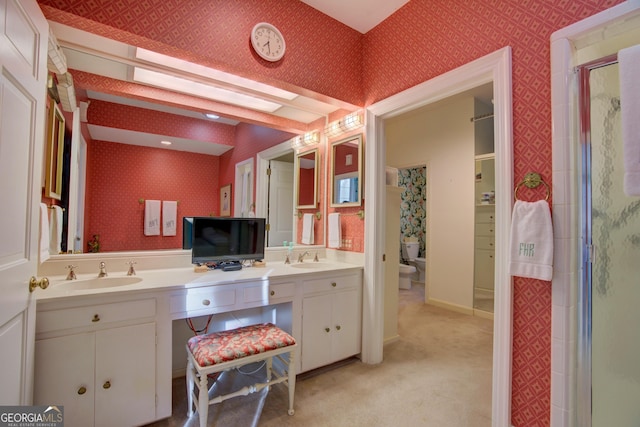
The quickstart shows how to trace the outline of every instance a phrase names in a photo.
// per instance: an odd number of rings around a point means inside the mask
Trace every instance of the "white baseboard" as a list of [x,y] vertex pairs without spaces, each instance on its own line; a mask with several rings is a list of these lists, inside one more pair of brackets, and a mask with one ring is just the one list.
[[447,309],[457,312],[473,316],[474,312],[473,308],[451,303],[449,302],[431,298],[429,298],[425,303],[429,304]]

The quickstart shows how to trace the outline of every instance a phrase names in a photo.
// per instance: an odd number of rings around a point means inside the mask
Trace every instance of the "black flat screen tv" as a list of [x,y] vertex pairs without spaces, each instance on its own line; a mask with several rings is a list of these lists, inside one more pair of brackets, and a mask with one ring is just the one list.
[[192,227],[192,264],[235,262],[245,260],[260,260],[264,258],[265,238],[265,218],[194,217]]

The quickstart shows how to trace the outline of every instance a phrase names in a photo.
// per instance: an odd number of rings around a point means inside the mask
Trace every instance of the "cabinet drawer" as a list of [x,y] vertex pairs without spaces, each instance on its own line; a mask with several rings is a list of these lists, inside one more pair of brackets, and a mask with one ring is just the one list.
[[231,306],[235,305],[236,299],[235,289],[217,289],[207,288],[209,289],[188,290],[179,295],[172,296],[170,300],[170,313],[179,313],[199,310],[212,309]]
[[475,228],[475,234],[478,236],[494,236],[495,234],[495,224],[493,223],[476,223]]
[[475,252],[474,281],[475,286],[489,289],[493,289],[495,266],[495,257],[493,251],[477,250]]
[[146,300],[130,301],[108,304],[94,305],[57,310],[45,311],[39,311],[37,314],[36,331],[37,333],[81,327],[92,326],[109,323],[152,317],[156,314],[156,299],[144,299]]
[[475,248],[477,249],[494,250],[495,246],[495,242],[493,237],[477,236],[475,238]]
[[475,219],[476,223],[494,223],[495,221],[495,213],[493,208],[487,208],[485,209],[477,209],[475,215]]
[[249,286],[245,287],[243,291],[243,303],[267,302],[272,300],[291,299],[295,293],[295,283],[270,284],[266,281],[261,284]]
[[311,280],[307,280],[303,282],[303,288],[304,294],[308,294],[320,292],[328,292],[326,291],[354,288],[358,287],[359,283],[359,275],[355,274],[351,274],[349,275],[339,276],[323,278]]

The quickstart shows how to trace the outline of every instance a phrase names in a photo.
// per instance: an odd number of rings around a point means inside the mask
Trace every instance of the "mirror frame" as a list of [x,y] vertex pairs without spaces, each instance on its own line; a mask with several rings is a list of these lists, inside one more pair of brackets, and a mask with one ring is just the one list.
[[[295,183],[294,187],[296,192],[295,196],[296,198],[296,202],[295,209],[312,209],[317,207],[318,203],[318,180],[319,150],[316,148],[314,149],[303,152],[296,153],[295,158],[295,163],[294,167],[295,175],[294,177]],[[314,155],[314,163],[313,186],[313,200],[312,204],[300,205],[300,179],[301,163],[301,159],[313,153]]]
[[50,98],[50,108],[48,120],[46,155],[45,182],[45,196],[56,200],[61,200],[62,188],[63,184],[62,181],[64,157],[65,119],[55,99]]
[[[330,187],[329,206],[333,208],[348,207],[361,206],[362,200],[362,179],[363,175],[362,170],[363,144],[363,136],[361,132],[360,134],[350,136],[337,141],[333,142],[331,148],[331,164],[330,179],[329,183]],[[337,203],[334,201],[335,189],[335,154],[336,148],[340,145],[356,141],[358,145],[357,160],[357,176],[358,180],[357,189],[357,199],[355,202]]]

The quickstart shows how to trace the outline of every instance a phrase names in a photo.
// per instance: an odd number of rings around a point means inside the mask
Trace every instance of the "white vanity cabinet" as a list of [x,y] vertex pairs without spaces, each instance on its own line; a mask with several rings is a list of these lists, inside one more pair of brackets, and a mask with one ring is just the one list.
[[302,316],[302,331],[301,366],[303,372],[341,360],[357,354],[361,353],[362,293],[362,280],[361,273],[350,273],[339,275],[318,275],[312,279],[303,281]]
[[35,374],[34,403],[38,405],[64,405],[66,426],[130,426],[148,423],[156,420],[156,302],[154,298],[114,303],[68,307],[47,310],[47,305],[39,306],[36,325]]

